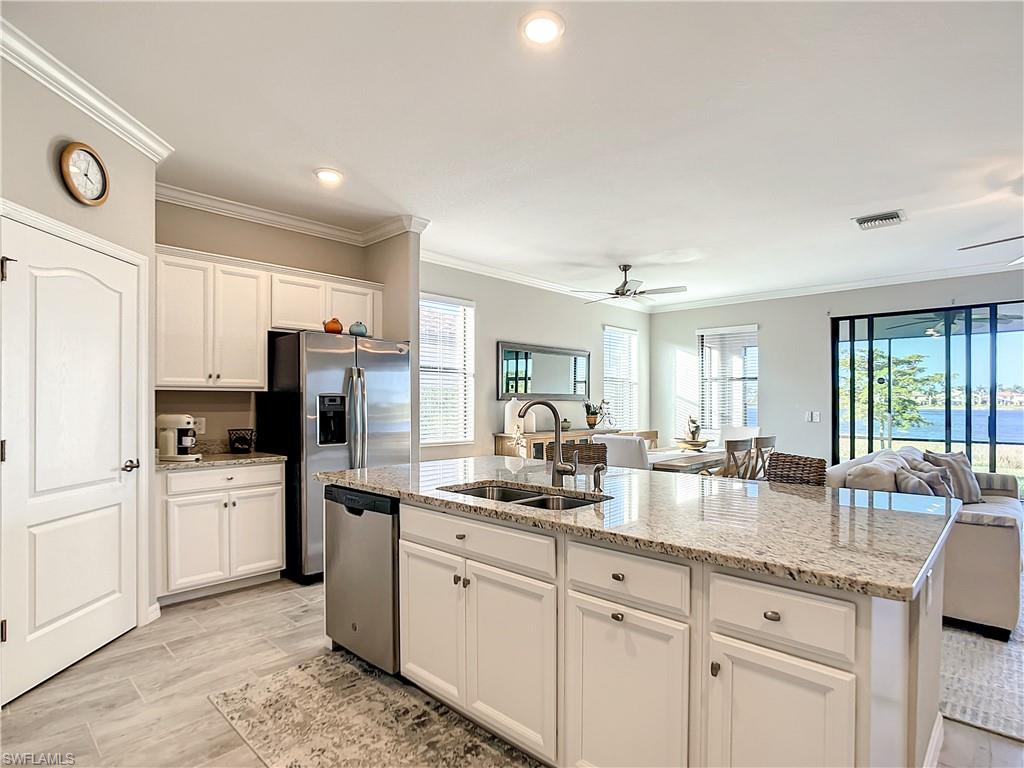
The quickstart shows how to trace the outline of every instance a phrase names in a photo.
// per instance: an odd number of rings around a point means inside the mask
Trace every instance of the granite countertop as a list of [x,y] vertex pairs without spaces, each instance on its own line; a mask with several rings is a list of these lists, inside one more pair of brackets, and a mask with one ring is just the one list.
[[[397,497],[401,500],[620,545],[866,595],[904,601],[915,598],[926,573],[944,545],[961,505],[958,500],[895,493],[858,491],[697,476],[686,474],[610,468],[604,480],[604,493],[612,499],[567,511],[545,510],[466,496],[438,488],[490,480],[509,486],[549,486],[551,465],[539,460],[491,456],[318,473],[320,482]],[[567,478],[565,493],[582,495],[593,490],[591,475]]]
[[286,456],[268,453],[255,452],[246,454],[228,453],[206,453],[202,455],[202,460],[195,462],[158,462],[154,465],[156,470],[171,471],[182,471],[211,468],[221,466],[243,465],[277,463],[286,461]]

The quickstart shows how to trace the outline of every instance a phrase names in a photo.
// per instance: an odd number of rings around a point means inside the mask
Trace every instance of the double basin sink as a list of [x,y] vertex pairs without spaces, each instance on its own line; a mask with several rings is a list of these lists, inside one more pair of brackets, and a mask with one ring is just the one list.
[[559,511],[570,510],[610,499],[610,497],[589,493],[590,499],[560,494],[554,489],[539,489],[533,490],[517,488],[494,484],[482,484],[473,486],[459,486],[439,487],[439,490],[495,501],[511,503],[527,507]]

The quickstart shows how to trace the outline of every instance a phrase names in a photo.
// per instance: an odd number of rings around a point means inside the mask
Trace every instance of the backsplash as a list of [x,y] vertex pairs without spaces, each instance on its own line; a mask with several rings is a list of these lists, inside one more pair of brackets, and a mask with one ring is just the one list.
[[207,390],[189,391],[158,390],[155,397],[157,414],[186,413],[198,418],[206,418],[206,433],[197,437],[197,445],[192,452],[207,454],[228,452],[228,442],[227,429],[232,428],[250,428],[254,426],[253,405],[253,394],[248,392],[211,391]]

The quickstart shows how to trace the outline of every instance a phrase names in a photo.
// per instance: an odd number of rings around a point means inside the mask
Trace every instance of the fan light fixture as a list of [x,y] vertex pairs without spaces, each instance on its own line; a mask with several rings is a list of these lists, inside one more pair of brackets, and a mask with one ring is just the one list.
[[565,30],[564,19],[558,14],[552,11],[544,10],[538,10],[524,16],[520,23],[520,29],[523,36],[527,41],[537,46],[546,47],[556,44],[563,35]]

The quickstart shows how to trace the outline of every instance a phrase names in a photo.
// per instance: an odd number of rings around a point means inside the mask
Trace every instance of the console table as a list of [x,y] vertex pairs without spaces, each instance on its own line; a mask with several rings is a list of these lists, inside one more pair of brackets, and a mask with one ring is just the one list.
[[[546,444],[554,441],[555,431],[540,431],[522,434],[525,441],[525,449],[517,449],[514,444],[514,436],[510,433],[494,433],[494,454],[501,456],[516,456],[539,459],[544,459],[544,449]],[[618,433],[618,429],[571,429],[562,431],[562,443],[589,443],[594,435]]]

